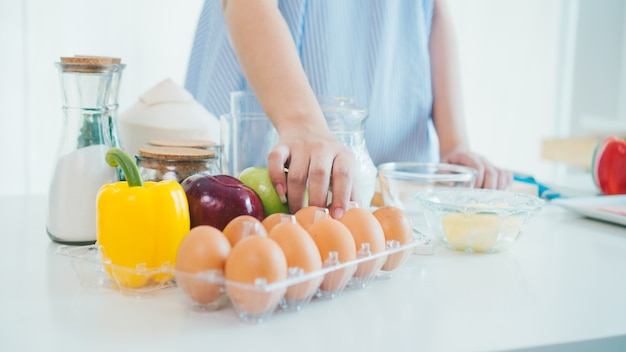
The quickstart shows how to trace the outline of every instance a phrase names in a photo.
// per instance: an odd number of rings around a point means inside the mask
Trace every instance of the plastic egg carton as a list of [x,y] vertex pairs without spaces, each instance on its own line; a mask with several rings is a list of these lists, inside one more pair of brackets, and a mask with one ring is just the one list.
[[403,265],[417,247],[428,245],[426,238],[418,237],[413,243],[402,245],[395,241],[388,241],[386,251],[374,254],[370,253],[368,244],[364,245],[359,252],[356,260],[343,263],[338,262],[336,252],[331,252],[322,270],[304,274],[300,268],[288,268],[288,279],[268,284],[264,279],[259,279],[253,284],[244,284],[225,280],[222,270],[214,270],[195,273],[174,271],[177,285],[181,288],[183,299],[192,310],[203,312],[226,309],[230,300],[233,309],[240,320],[249,323],[259,323],[266,320],[278,311],[297,312],[313,301],[335,300],[346,289],[366,289],[375,278],[389,279],[392,272]]
[[390,279],[393,271],[402,266],[411,254],[420,252],[420,248],[430,249],[431,244],[427,237],[415,231],[414,243],[402,245],[395,241],[388,241],[386,251],[373,254],[369,251],[369,245],[365,244],[358,252],[356,260],[343,263],[339,263],[337,253],[331,252],[322,270],[305,274],[300,268],[288,268],[288,279],[270,284],[259,278],[254,284],[244,284],[225,280],[222,271],[207,271],[193,274],[177,271],[167,263],[156,269],[147,269],[143,263],[131,268],[111,264],[109,260],[103,257],[97,244],[79,247],[60,245],[55,253],[68,257],[82,287],[114,289],[127,296],[140,298],[149,297],[179,286],[186,305],[195,311],[207,312],[226,308],[231,305],[240,320],[250,323],[259,323],[269,318],[277,311],[288,312],[299,311],[313,301],[335,300],[346,289],[365,289],[377,278]]
[[83,288],[108,288],[117,290],[126,296],[140,297],[153,296],[158,293],[176,286],[174,279],[173,268],[167,263],[156,269],[148,269],[145,264],[140,264],[133,268],[126,267],[112,264],[108,259],[103,257],[97,244],[77,247],[62,245],[58,246],[55,253],[70,257],[71,264]]

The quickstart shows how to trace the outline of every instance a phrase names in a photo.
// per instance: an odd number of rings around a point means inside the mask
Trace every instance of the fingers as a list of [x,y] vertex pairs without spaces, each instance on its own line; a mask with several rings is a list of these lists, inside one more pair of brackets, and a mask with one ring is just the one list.
[[513,178],[512,174],[509,170],[498,168],[489,162],[483,158],[484,172],[483,183],[477,187],[483,188],[503,190],[507,190],[511,187]]
[[482,185],[478,184],[480,188],[484,188],[493,189],[497,188],[498,184],[498,178],[499,174],[497,169],[492,165],[488,163],[485,163],[483,169],[483,180]]
[[351,199],[358,202],[361,201],[356,198],[355,185],[352,172],[355,168],[355,160],[353,155],[348,149],[343,153],[338,155],[334,161],[332,171],[332,200],[329,207],[330,215],[336,219],[340,219],[343,215]]
[[504,190],[508,190],[511,188],[513,180],[513,175],[511,171],[502,169],[499,169],[498,184],[497,188],[500,189]]
[[287,192],[290,211],[293,213],[305,206],[305,195],[307,183],[309,164],[309,156],[301,153],[299,149],[294,149],[292,146],[289,165],[289,170],[287,174]]
[[485,181],[485,166],[484,162],[482,158],[476,154],[468,152],[460,151],[456,151],[442,158],[442,162],[461,165],[469,167],[474,169],[478,172],[474,184],[474,188],[482,188]]
[[[353,180],[356,161],[352,151],[342,143],[332,137],[332,139],[309,141],[293,141],[279,142],[272,150],[268,156],[268,167],[271,180],[281,200],[287,200],[292,214],[307,205],[327,207],[329,191],[333,190],[332,199],[329,206],[331,214],[334,218],[341,218],[349,202],[356,193],[353,189],[355,184]],[[288,164],[288,172],[285,177],[283,169]]]
[[324,155],[319,155],[313,158],[310,163],[308,173],[308,189],[309,205],[321,207],[327,207],[329,186],[331,179],[331,172],[333,165],[333,156],[328,154],[322,154]]
[[287,203],[287,177],[284,171],[285,166],[288,164],[289,158],[289,150],[286,146],[278,144],[270,151],[268,158],[268,170],[271,181],[282,203]]
[[482,188],[506,190],[510,188],[512,184],[512,174],[510,171],[496,167],[486,159],[474,153],[462,150],[453,152],[441,158],[443,162],[461,165],[473,168],[477,171],[477,175],[474,186],[476,188]]

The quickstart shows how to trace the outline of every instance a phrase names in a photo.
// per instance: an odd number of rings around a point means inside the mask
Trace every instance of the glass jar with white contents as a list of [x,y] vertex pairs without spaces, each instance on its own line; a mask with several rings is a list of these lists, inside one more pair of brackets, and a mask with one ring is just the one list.
[[139,149],[139,153],[136,157],[136,161],[143,181],[152,181],[173,180],[181,182],[188,177],[197,174],[216,175],[220,173],[220,169],[218,163],[218,159],[214,151],[196,148],[184,147],[171,147],[150,146]]
[[107,115],[107,103],[112,77],[120,68],[111,58],[97,57],[64,57],[55,65],[58,69],[63,107],[63,127],[57,157],[48,195],[48,204],[46,224],[47,233],[53,241],[73,245],[94,243],[96,239],[96,205],[97,193],[102,185],[118,181],[119,177],[117,170],[106,163],[105,156],[115,137],[114,121],[109,121]]

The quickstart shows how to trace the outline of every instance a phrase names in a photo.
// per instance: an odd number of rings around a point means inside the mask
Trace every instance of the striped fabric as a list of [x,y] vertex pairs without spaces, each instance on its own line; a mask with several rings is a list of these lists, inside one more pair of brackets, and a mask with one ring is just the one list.
[[[299,53],[303,67],[316,94],[354,97],[358,105],[369,108],[369,116],[366,126],[366,143],[375,164],[392,161],[411,161],[434,162],[439,161],[437,137],[432,122],[432,97],[430,63],[428,48],[433,9],[433,0],[279,0],[279,8],[287,23]],[[229,111],[229,92],[249,89],[229,41],[221,6],[221,0],[206,0],[199,20],[186,78],[186,88],[210,111],[218,116]]]

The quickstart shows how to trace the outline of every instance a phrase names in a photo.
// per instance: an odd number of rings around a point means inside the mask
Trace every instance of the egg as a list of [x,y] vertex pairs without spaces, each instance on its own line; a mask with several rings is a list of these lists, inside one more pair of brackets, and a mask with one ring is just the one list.
[[231,245],[222,232],[215,228],[210,226],[203,225],[192,228],[189,232],[183,239],[177,250],[176,263],[176,281],[185,293],[195,304],[204,305],[214,302],[221,298],[224,292],[221,280],[211,280],[197,274],[200,273],[209,272],[217,277],[222,278],[226,260],[231,251]]
[[298,223],[305,229],[308,229],[309,226],[318,220],[325,218],[329,218],[329,212],[327,208],[314,206],[307,206],[300,209],[294,214]]
[[[350,208],[344,214],[340,220],[349,230],[355,241],[357,251],[370,251],[365,253],[361,252],[357,252],[357,257],[380,253],[386,250],[384,233],[381,225],[373,214],[369,210],[362,208]],[[374,259],[359,263],[355,276],[359,278],[369,277],[381,268],[386,260],[386,256],[381,256]]]
[[273,227],[280,223],[285,222],[297,223],[295,216],[291,214],[279,213],[275,213],[266,217],[262,220],[262,224],[268,234],[269,234]]
[[477,252],[487,252],[493,250],[497,243],[503,228],[506,228],[505,223],[505,218],[500,215],[496,214],[466,213],[468,214],[456,213],[452,213],[445,216],[441,219],[441,227],[448,243],[457,249],[463,250],[470,249]]
[[266,291],[253,286],[262,283],[270,284],[287,279],[287,260],[280,246],[274,240],[264,236],[254,235],[243,238],[235,244],[226,262],[225,267],[226,291],[237,310],[246,314],[258,315],[266,313],[274,308],[287,290],[284,286],[271,291]]
[[[287,222],[277,224],[270,232],[268,237],[275,241],[281,248],[286,258],[289,270],[300,268],[304,274],[322,270],[322,259],[315,242],[303,227],[297,223]],[[286,299],[297,300],[305,299],[315,292],[322,282],[323,276],[320,276],[288,287],[285,296]]]
[[[347,227],[338,220],[330,218],[325,218],[315,222],[308,227],[307,231],[314,241],[321,256],[324,267],[356,260],[356,247],[354,239]],[[332,271],[326,274],[320,287],[322,291],[334,292],[343,289],[356,270],[356,265]]]
[[252,216],[248,215],[239,215],[228,222],[223,231],[224,234],[229,241],[232,247],[239,241],[243,238],[252,235],[258,234],[263,236],[267,236],[267,232],[260,221],[256,218]]
[[[412,224],[410,219],[403,210],[394,206],[383,206],[373,211],[373,214],[381,225],[384,233],[386,243],[389,248],[394,244],[390,241],[395,241],[396,245],[405,245],[414,242]],[[408,249],[388,255],[387,259],[381,269],[385,271],[389,271],[394,270],[405,262],[411,254],[412,249]]]

